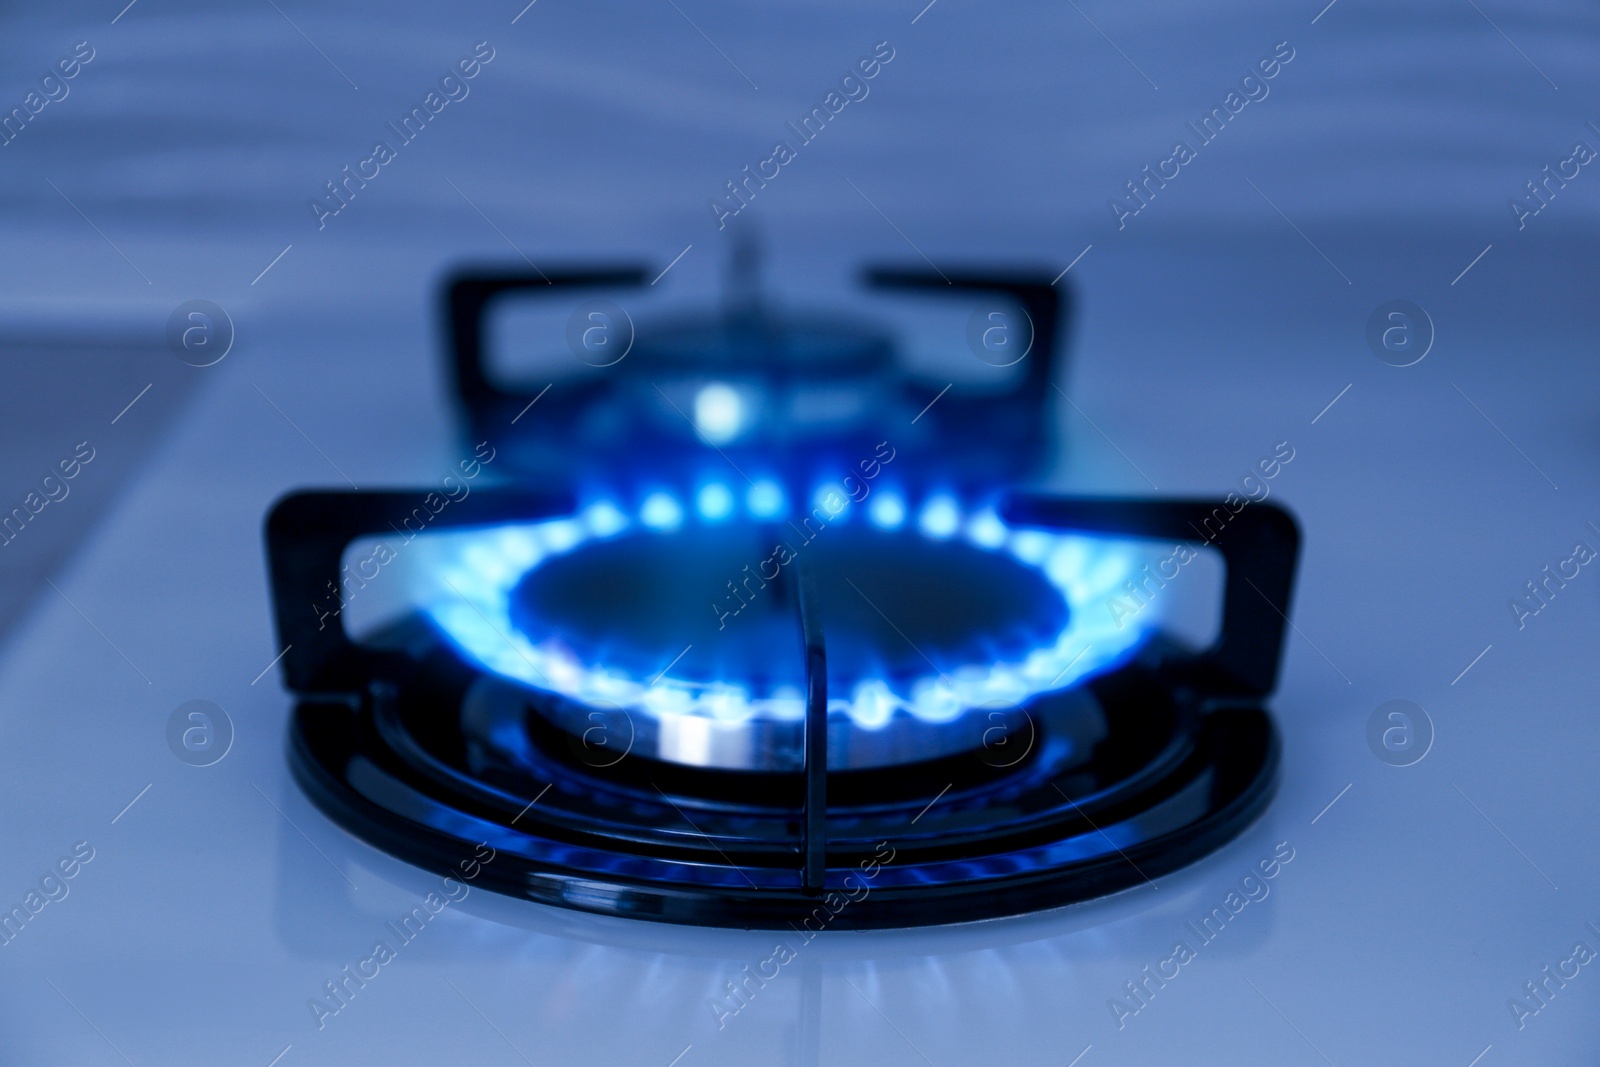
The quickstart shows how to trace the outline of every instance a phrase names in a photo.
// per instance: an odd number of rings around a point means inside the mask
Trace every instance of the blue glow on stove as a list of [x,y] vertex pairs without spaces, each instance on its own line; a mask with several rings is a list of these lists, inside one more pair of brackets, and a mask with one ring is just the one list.
[[948,496],[935,496],[926,502],[918,518],[918,528],[928,537],[939,540],[949,539],[957,532],[961,517],[959,506],[953,498]]
[[579,521],[572,519],[561,519],[543,523],[540,530],[542,546],[550,553],[558,554],[567,552],[587,539],[586,532]]
[[587,527],[590,533],[599,538],[606,538],[620,532],[627,527],[629,519],[618,507],[608,502],[599,502],[588,507],[581,513],[580,517]]
[[1009,532],[993,509],[986,509],[975,515],[967,524],[966,535],[969,540],[983,548],[994,550],[1004,546]]
[[739,393],[726,384],[713,382],[699,389],[694,401],[694,423],[696,428],[707,441],[713,445],[725,444],[740,436],[745,422],[744,405]]
[[646,497],[641,506],[639,514],[639,521],[649,528],[664,532],[674,530],[683,522],[683,509],[675,498],[664,492],[655,492]]
[[885,530],[895,530],[902,526],[906,517],[906,507],[903,499],[892,491],[880,490],[873,494],[868,505],[868,516],[873,525]]
[[836,485],[824,484],[816,488],[812,495],[812,505],[814,510],[819,509],[829,517],[829,522],[841,522],[847,518],[849,499]]
[[1023,562],[1032,566],[1042,566],[1058,542],[1058,538],[1046,532],[1035,530],[1023,530],[1017,532],[1009,539],[1008,546],[1012,554]]
[[785,511],[785,498],[782,488],[777,482],[767,479],[754,482],[747,493],[747,509],[752,517],[760,519],[772,519],[780,517]]
[[696,508],[701,518],[709,522],[720,522],[732,517],[735,507],[733,494],[725,484],[713,482],[701,487],[696,496]]
[[[740,502],[726,484],[711,482],[699,488],[692,511],[668,491],[651,492],[633,509],[609,500],[589,504],[574,517],[503,526],[440,539],[441,555],[430,570],[444,582],[425,607],[437,626],[467,658],[495,674],[579,701],[635,709],[660,719],[685,716],[716,722],[738,722],[753,718],[796,721],[804,716],[803,695],[794,685],[776,685],[763,692],[739,683],[695,681],[666,674],[647,681],[605,664],[582,661],[555,636],[533,641],[511,621],[512,592],[527,573],[549,558],[638,529],[668,533],[690,522],[726,522],[735,518],[769,520],[787,515],[784,491],[774,482],[759,479]],[[1099,601],[1118,593],[1135,574],[1141,556],[1126,544],[1086,535],[1007,527],[989,507],[965,511],[951,494],[935,494],[914,506],[889,486],[877,488],[863,510],[873,527],[900,529],[913,513],[923,535],[940,540],[959,538],[983,550],[1004,553],[1039,572],[1063,598],[1068,608],[1064,629],[1018,659],[947,667],[901,684],[868,677],[829,699],[829,714],[845,715],[860,728],[881,728],[901,713],[929,723],[949,722],[977,707],[1019,703],[1039,694],[1068,687],[1121,663],[1143,640],[1160,612],[1143,611],[1118,623]],[[842,492],[826,485],[814,495],[819,502]]]

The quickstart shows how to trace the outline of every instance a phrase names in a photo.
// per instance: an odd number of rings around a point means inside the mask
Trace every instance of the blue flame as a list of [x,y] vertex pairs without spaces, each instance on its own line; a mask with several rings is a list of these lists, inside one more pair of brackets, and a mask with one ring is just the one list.
[[[697,682],[665,675],[649,683],[606,664],[580,661],[555,635],[536,641],[520,631],[511,618],[512,592],[526,574],[547,559],[639,528],[666,533],[689,523],[724,523],[736,518],[768,521],[788,515],[788,501],[777,481],[757,480],[741,500],[724,482],[703,482],[690,509],[665,489],[649,493],[631,510],[607,499],[589,505],[572,517],[441,535],[430,552],[429,571],[445,584],[427,595],[425,611],[467,658],[493,673],[582,702],[603,702],[662,718],[689,716],[730,723],[756,718],[794,721],[804,717],[803,695],[792,684],[760,692],[738,682]],[[940,540],[959,538],[985,551],[1002,552],[1040,573],[1065,600],[1067,620],[1061,632],[1015,661],[974,663],[928,674],[901,686],[880,678],[865,679],[829,701],[829,714],[844,714],[860,728],[881,727],[901,712],[930,723],[949,721],[976,707],[1019,703],[1038,694],[1067,687],[1122,662],[1144,638],[1158,613],[1148,610],[1116,623],[1110,611],[1090,609],[1095,602],[1120,592],[1134,575],[1139,553],[1126,545],[1096,537],[1007,527],[990,507],[965,511],[953,495],[933,494],[914,506],[891,486],[876,487],[862,509],[872,526],[892,531],[911,521],[924,536]],[[839,491],[825,484],[812,495],[821,502]],[[844,521],[855,508],[847,505],[834,521]]]
[[649,528],[664,532],[675,530],[683,521],[683,508],[675,498],[664,492],[655,492],[644,499],[639,512],[639,521]]
[[953,497],[942,495],[931,498],[925,503],[917,519],[918,527],[927,537],[938,540],[947,540],[956,533],[960,525],[961,515],[959,506]]
[[724,444],[732,441],[742,433],[746,422],[743,402],[738,392],[724,383],[712,382],[702,387],[695,396],[693,422],[696,429],[712,445]]
[[765,520],[778,518],[785,513],[786,503],[781,486],[773,480],[765,479],[752,484],[747,495],[747,510],[752,517]]
[[869,520],[880,529],[893,530],[900,528],[906,517],[906,506],[902,497],[890,490],[880,490],[873,494],[868,505]]
[[726,485],[719,482],[711,482],[702,486],[697,493],[696,508],[699,515],[705,521],[714,523],[726,520],[734,516],[735,502],[732,493]]

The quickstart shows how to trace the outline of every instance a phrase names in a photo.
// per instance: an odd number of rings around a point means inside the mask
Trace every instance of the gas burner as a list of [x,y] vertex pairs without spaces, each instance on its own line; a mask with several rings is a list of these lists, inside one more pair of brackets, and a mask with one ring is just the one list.
[[[779,315],[762,303],[748,247],[737,254],[724,309],[642,328],[603,376],[551,387],[535,418],[521,418],[540,397],[491,384],[485,368],[485,310],[519,289],[544,297],[644,281],[642,270],[460,275],[447,286],[453,365],[468,432],[521,484],[458,493],[306,492],[281,500],[266,524],[272,589],[287,686],[298,695],[289,745],[295,776],[324,812],[358,836],[409,861],[442,871],[492,845],[478,882],[501,892],[586,911],[682,923],[744,927],[867,928],[967,921],[1062,905],[1139,884],[1197,859],[1237,834],[1263,810],[1275,788],[1279,740],[1263,701],[1275,684],[1299,541],[1294,521],[1275,505],[1057,497],[996,491],[1045,459],[1062,290],[1039,278],[869,270],[871,285],[979,297],[968,340],[1000,320],[1022,366],[973,394],[921,385],[901,370],[888,334],[869,324]],[[1165,575],[1140,563],[1151,542],[1197,544],[1219,550],[1225,570],[1220,632],[1210,649],[1193,650],[1158,624]],[[394,535],[411,548],[373,582],[407,585],[406,609],[356,640],[345,628],[346,550]],[[1114,593],[1143,605],[1132,617],[1107,610]],[[820,415],[818,397],[850,399]]]
[[[636,323],[629,312],[600,293],[628,302],[655,274],[637,266],[517,272],[464,271],[446,283],[443,307],[452,379],[471,441],[491,441],[502,463],[539,479],[559,470],[564,476],[605,479],[649,456],[651,474],[683,481],[702,472],[708,455],[762,480],[764,473],[834,475],[873,455],[885,426],[896,426],[892,444],[911,468],[933,467],[945,488],[980,489],[1033,474],[1050,452],[1050,383],[1062,372],[1061,342],[1069,325],[1071,302],[1066,284],[1052,284],[1049,274],[952,269],[943,273],[883,266],[862,270],[862,284],[873,294],[940,302],[967,315],[967,327],[955,345],[976,355],[977,380],[965,384],[922,379],[906,370],[892,332],[877,323],[826,312],[800,314],[775,308],[762,294],[758,248],[747,240],[734,246],[721,308]],[[542,381],[526,388],[495,378],[493,312],[517,298],[570,311],[565,340],[575,356],[602,372],[566,379],[546,396]],[[522,417],[537,400],[537,416]]]
[[[498,852],[481,883],[502,892],[588,911],[707,926],[864,928],[968,921],[1070,903],[1144,882],[1203,856],[1239,832],[1266,806],[1275,785],[1279,740],[1261,701],[1275,682],[1299,537],[1287,513],[1262,503],[1234,514],[1215,541],[1226,567],[1222,631],[1213,648],[1197,653],[1158,632],[1072,686],[1021,691],[965,707],[947,722],[909,715],[876,747],[853,706],[833,704],[829,613],[848,600],[827,593],[827,566],[805,560],[779,574],[793,644],[763,647],[765,663],[793,663],[801,695],[798,718],[782,707],[734,721],[541,689],[466,653],[433,609],[414,613],[360,644],[308,607],[339,573],[342,554],[354,539],[390,533],[422,494],[310,491],[277,504],[266,529],[287,684],[301,696],[290,732],[296,778],[323,810],[355,834],[414,863],[443,870],[486,842]],[[1221,503],[1010,496],[996,518],[1012,531],[1183,541],[1218,513]],[[486,543],[554,521],[579,521],[569,498],[481,489],[435,517],[439,528],[479,532]],[[540,616],[532,608],[505,624],[519,629]],[[739,740],[718,747],[717,730],[736,730]]]

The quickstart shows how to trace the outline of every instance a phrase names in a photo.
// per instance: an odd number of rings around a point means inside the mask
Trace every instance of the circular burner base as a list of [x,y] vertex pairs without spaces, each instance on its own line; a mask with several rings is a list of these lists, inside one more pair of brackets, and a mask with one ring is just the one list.
[[820,893],[803,887],[800,868],[800,775],[690,769],[629,754],[611,764],[567,743],[563,734],[530,729],[528,709],[470,697],[483,676],[438,642],[411,641],[413,671],[370,687],[360,706],[304,701],[291,726],[292,763],[298,780],[324,812],[364,839],[415,864],[444,870],[487,844],[496,851],[474,884],[537,901],[599,913],[703,925],[812,930],[926,925],[982,919],[1071,903],[1140,884],[1197,859],[1239,833],[1265,808],[1275,787],[1279,744],[1270,716],[1258,706],[1199,707],[1153,662],[1125,666],[1075,690],[1070,699],[1040,699],[1026,708],[1034,736],[1024,759],[1005,765],[995,746],[968,757],[828,775],[827,874]]

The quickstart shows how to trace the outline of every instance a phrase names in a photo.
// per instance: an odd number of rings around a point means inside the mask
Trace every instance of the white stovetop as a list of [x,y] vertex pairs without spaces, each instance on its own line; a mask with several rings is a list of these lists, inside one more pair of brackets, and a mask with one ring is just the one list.
[[[751,13],[685,8],[763,87],[751,92],[669,7],[604,18],[541,2],[513,28],[503,4],[388,21],[374,37],[354,18],[285,8],[362,85],[354,94],[277,14],[174,13],[146,0],[111,26],[99,9],[31,11],[1,46],[9,70],[42,68],[85,36],[100,50],[69,96],[5,153],[13,254],[2,267],[5,315],[62,316],[111,307],[158,330],[179,300],[207,296],[230,308],[241,334],[104,520],[0,648],[0,904],[9,910],[80,840],[95,854],[0,954],[0,1061],[20,1063],[536,1063],[741,1063],[1016,1064],[1283,1063],[1591,1064],[1600,1059],[1600,979],[1586,965],[1520,1028],[1507,1002],[1600,927],[1594,648],[1600,640],[1600,580],[1586,568],[1520,631],[1506,602],[1580,539],[1600,548],[1600,369],[1593,363],[1596,178],[1581,176],[1520,233],[1504,201],[1578,138],[1595,91],[1592,12],[1487,10],[1561,88],[1553,91],[1472,8],[1391,17],[1347,0],[1324,13],[1252,6],[1201,27],[1178,10],[1147,26],[1104,4],[1082,6],[1162,87],[1152,91],[1073,10],[1034,6],[995,26],[953,0],[916,10]],[[702,201],[851,60],[885,37],[901,50],[851,128],[768,200],[776,286],[868,257],[915,257],[841,179],[852,178],[935,262],[1016,257],[1073,268],[1083,301],[1059,485],[1099,489],[1164,492],[1224,493],[1279,440],[1297,451],[1273,487],[1307,532],[1278,713],[1286,741],[1282,791],[1262,821],[1212,857],[1143,889],[1053,913],[961,927],[820,937],[721,1030],[707,1002],[775,946],[773,934],[671,928],[579,916],[477,892],[451,906],[320,1031],[307,1004],[437,883],[332,827],[293,787],[281,749],[289,701],[276,678],[258,529],[270,500],[299,485],[410,485],[442,474],[458,456],[437,367],[431,284],[447,261],[511,253],[443,181],[450,177],[527,252],[640,252],[661,265],[692,242],[672,281],[708,286],[722,254]],[[310,191],[473,40],[493,36],[500,50],[447,134],[319,234],[304,207]],[[1103,200],[1278,39],[1299,51],[1234,143],[1218,143],[1121,234]],[[1109,1005],[1282,841],[1295,851],[1277,879],[1120,1029]],[[1440,339],[1416,367],[1386,367],[1362,342],[1367,314],[1393,297],[1422,303]],[[225,707],[238,733],[228,757],[205,769],[175,760],[163,736],[172,709],[194,698]],[[1421,763],[1397,769],[1368,750],[1367,719],[1391,699],[1413,700],[1430,714],[1437,738]],[[55,196],[58,184],[152,280],[148,286]],[[61,427],[113,450],[120,424]],[[1244,183],[1248,177],[1318,246],[1314,249]]]

